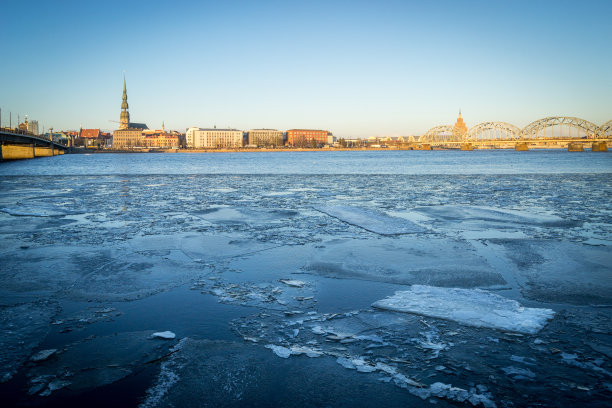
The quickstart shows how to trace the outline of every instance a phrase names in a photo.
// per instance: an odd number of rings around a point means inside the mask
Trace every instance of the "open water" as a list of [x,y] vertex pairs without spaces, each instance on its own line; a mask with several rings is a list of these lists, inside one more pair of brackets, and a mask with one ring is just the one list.
[[[109,154],[69,155],[0,164],[0,397],[5,404],[19,406],[429,406],[607,406],[612,396],[612,205],[612,155],[548,150],[521,152],[496,150],[488,151],[291,152],[198,154]],[[160,339],[152,334],[171,330],[175,339]]]

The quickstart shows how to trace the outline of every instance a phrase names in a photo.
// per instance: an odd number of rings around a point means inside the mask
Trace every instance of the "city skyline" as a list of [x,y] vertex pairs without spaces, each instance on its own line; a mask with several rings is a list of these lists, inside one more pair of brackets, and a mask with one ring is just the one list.
[[612,4],[604,1],[574,2],[514,2],[505,5],[474,1],[458,4],[446,1],[429,4],[406,2],[346,2],[297,4],[270,2],[256,3],[235,1],[222,4],[177,2],[171,8],[155,3],[146,8],[135,3],[109,3],[102,6],[69,2],[54,4],[34,1],[25,13],[17,4],[5,5],[12,17],[1,27],[8,55],[27,55],[27,62],[3,65],[0,70],[2,81],[2,123],[8,122],[8,112],[35,119],[46,129],[98,128],[116,130],[124,71],[130,100],[130,113],[136,122],[183,131],[192,126],[232,127],[239,129],[272,128],[327,128],[338,137],[394,136],[424,133],[433,126],[453,123],[461,107],[468,127],[484,121],[505,121],[521,127],[540,117],[563,115],[581,117],[599,125],[612,119],[612,77],[606,72],[612,60],[608,52],[612,34],[605,26]]

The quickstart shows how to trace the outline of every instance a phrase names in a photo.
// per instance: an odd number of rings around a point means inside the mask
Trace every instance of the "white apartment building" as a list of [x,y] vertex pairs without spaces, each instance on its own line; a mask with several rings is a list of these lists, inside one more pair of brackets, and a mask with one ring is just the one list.
[[253,129],[248,131],[248,145],[255,145],[260,147],[273,146],[284,146],[284,141],[283,132],[275,129]]
[[241,147],[243,144],[243,133],[241,130],[233,129],[206,129],[195,127],[190,127],[186,133],[186,143],[188,148],[230,148]]

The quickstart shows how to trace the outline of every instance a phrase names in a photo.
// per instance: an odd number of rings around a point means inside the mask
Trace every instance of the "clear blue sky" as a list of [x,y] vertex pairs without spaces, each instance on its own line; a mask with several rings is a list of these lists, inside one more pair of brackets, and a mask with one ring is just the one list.
[[3,124],[8,121],[8,111],[39,120],[41,126],[59,129],[92,128],[115,129],[119,119],[124,70],[126,74],[131,120],[158,129],[165,120],[166,128],[184,131],[188,126],[229,126],[241,129],[269,127],[283,130],[302,127],[328,129],[340,137],[419,134],[436,125],[454,123],[460,107],[468,127],[483,121],[506,121],[522,127],[539,118],[555,115],[577,116],[599,124],[612,119],[612,1],[517,0],[455,1],[185,1],[21,1],[4,2],[0,9],[1,23],[0,105]]

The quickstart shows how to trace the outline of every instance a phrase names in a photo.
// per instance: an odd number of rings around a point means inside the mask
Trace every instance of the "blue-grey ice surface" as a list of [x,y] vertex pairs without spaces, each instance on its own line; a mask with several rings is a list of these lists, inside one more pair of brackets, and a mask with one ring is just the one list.
[[110,403],[118,394],[131,406],[348,406],[475,406],[494,407],[587,405],[605,407],[612,396],[611,360],[612,252],[612,155],[590,153],[478,151],[474,152],[386,152],[196,155],[72,155],[0,164],[0,330],[0,391],[7,404],[75,405],[80,395]]

